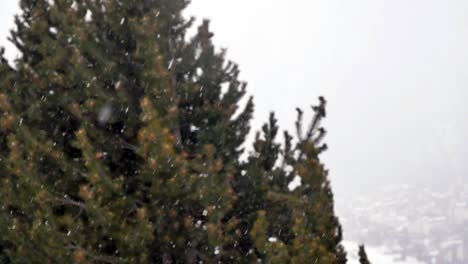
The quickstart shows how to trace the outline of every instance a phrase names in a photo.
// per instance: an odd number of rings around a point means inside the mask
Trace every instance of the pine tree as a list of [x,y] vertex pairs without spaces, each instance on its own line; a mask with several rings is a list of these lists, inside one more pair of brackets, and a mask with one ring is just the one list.
[[370,264],[372,263],[368,260],[367,253],[366,253],[364,245],[360,245],[359,248],[358,254],[360,263],[363,264]]
[[[0,53],[0,173],[0,263],[198,263],[248,263],[259,260],[275,263],[346,263],[346,255],[340,243],[342,231],[333,209],[333,197],[325,169],[318,156],[327,147],[321,142],[326,132],[319,124],[325,116],[325,100],[321,98],[310,127],[303,135],[302,111],[298,115],[296,140],[286,132],[284,145],[277,143],[278,126],[274,114],[255,139],[253,151],[244,163],[240,160],[253,111],[252,98],[242,109],[239,102],[246,94],[246,85],[238,79],[238,65],[225,60],[225,51],[216,51],[207,20],[202,23],[194,37],[188,40],[186,32],[193,24],[193,19],[187,21],[180,15],[189,2],[185,0],[147,0],[143,1],[117,0],[20,0],[22,14],[16,18],[16,27],[10,39],[22,53],[12,68]],[[302,178],[302,185],[293,191],[287,187],[294,177]]]
[[[280,259],[274,263],[306,263],[312,260],[318,263],[346,263],[347,259],[344,249],[340,243],[342,239],[342,232],[341,227],[334,213],[333,196],[327,176],[328,172],[320,162],[319,155],[328,148],[322,141],[327,132],[319,125],[326,114],[326,100],[320,96],[318,105],[313,107],[314,116],[307,130],[303,130],[303,112],[299,108],[296,126],[296,138],[297,142],[293,147],[292,138],[287,131],[284,135],[285,140],[283,148],[275,141],[278,129],[274,115],[270,115],[270,122],[263,127],[263,136],[257,135],[254,145],[254,151],[246,165],[246,174],[239,177],[238,181],[245,184],[240,192],[245,194],[249,190],[253,190],[247,197],[239,200],[245,205],[240,206],[242,214],[250,213],[257,217],[244,217],[245,221],[254,219],[251,235],[254,244],[260,255],[267,259]],[[291,192],[288,185],[296,177],[301,178],[302,185]],[[245,223],[248,229],[253,223]]]

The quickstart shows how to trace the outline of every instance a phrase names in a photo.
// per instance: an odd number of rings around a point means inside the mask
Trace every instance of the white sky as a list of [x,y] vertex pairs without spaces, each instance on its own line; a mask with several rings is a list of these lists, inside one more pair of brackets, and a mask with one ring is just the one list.
[[[315,103],[318,95],[324,95],[329,101],[326,127],[329,133],[326,139],[330,149],[324,157],[334,185],[340,189],[345,186],[348,190],[358,191],[360,187],[378,183],[428,181],[439,179],[467,179],[468,163],[468,117],[464,100],[468,99],[468,16],[468,2],[462,0],[234,0],[194,0],[187,13],[211,19],[216,43],[228,49],[228,57],[240,64],[243,79],[249,82],[249,92],[256,97],[255,129],[267,118],[270,110],[276,111],[283,128],[291,128],[295,119],[295,106],[308,109],[309,105]],[[18,12],[16,1],[3,1],[0,5],[0,45],[7,45],[6,37],[13,21],[13,14]],[[10,58],[14,56],[14,50],[7,46],[7,53]]]

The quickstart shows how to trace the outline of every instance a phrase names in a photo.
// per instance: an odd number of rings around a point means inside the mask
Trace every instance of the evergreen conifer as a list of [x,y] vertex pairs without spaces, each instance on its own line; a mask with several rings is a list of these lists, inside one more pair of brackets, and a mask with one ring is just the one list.
[[[246,93],[245,84],[238,79],[238,65],[225,60],[225,52],[214,49],[208,20],[201,24],[196,35],[188,41],[186,32],[194,23],[180,14],[188,4],[187,0],[20,0],[22,14],[16,18],[16,27],[10,38],[22,54],[12,67],[0,53],[0,263],[199,263],[250,263],[260,260],[270,263],[346,263],[346,255],[341,245],[342,231],[334,212],[333,197],[326,170],[318,157],[327,147],[321,142],[326,132],[319,124],[325,116],[325,100],[321,97],[309,127],[304,130],[302,110],[298,111],[296,138],[285,132],[283,145],[278,143],[278,125],[273,113],[255,140],[253,150],[244,163],[240,159],[253,111],[252,98],[242,108],[239,103]],[[293,191],[287,186],[297,176],[303,183]]]
[[359,262],[362,264],[370,264],[372,263],[368,260],[367,253],[366,253],[364,245],[360,245],[359,248],[358,254],[359,258]]

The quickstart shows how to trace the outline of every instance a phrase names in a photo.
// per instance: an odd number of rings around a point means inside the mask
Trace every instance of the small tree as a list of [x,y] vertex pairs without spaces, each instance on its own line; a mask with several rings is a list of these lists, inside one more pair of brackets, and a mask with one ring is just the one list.
[[[284,145],[277,143],[278,128],[273,114],[254,142],[254,149],[245,163],[239,160],[254,108],[251,98],[242,109],[238,103],[245,94],[245,84],[238,80],[239,71],[235,63],[224,61],[224,51],[217,52],[212,43],[208,22],[204,21],[193,38],[187,41],[186,32],[193,22],[182,19],[181,13],[188,3],[184,0],[85,0],[21,0],[22,15],[17,18],[11,40],[22,53],[13,68],[0,55],[0,145],[0,181],[0,261],[7,263],[196,263],[200,262],[249,263],[259,260],[275,263],[346,263],[346,255],[341,244],[341,228],[333,210],[333,197],[325,169],[318,156],[327,147],[321,142],[326,132],[319,124],[325,116],[325,100],[321,98],[310,127],[303,132],[302,111],[298,114],[296,142],[286,131]],[[296,177],[302,178],[302,185],[292,192],[287,185]]]
[[372,263],[368,260],[367,253],[366,253],[364,245],[360,245],[359,248],[358,257],[359,255],[359,260],[361,264],[370,264]]

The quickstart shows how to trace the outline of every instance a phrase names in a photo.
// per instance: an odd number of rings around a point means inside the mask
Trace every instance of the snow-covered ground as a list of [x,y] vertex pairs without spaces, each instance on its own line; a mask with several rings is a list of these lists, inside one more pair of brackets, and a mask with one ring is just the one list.
[[[379,247],[380,248],[366,247],[366,251],[370,261],[375,264],[427,264],[416,260],[412,258],[408,258],[404,261],[398,260],[398,256],[394,256],[387,254],[385,248]],[[358,243],[353,242],[349,241],[342,242],[348,253],[348,264],[359,264],[358,257]]]

